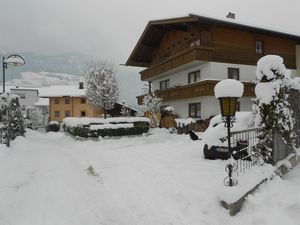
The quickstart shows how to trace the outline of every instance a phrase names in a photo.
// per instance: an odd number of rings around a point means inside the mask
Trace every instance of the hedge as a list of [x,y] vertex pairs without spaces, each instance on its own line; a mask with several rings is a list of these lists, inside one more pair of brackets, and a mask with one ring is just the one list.
[[59,122],[55,121],[51,121],[46,127],[46,132],[52,132],[50,131],[54,132],[58,132],[60,130],[60,126]]
[[150,125],[149,121],[142,118],[140,120],[136,119],[128,120],[124,120],[116,118],[118,120],[105,120],[97,121],[96,122],[92,121],[88,125],[85,119],[81,125],[80,120],[69,120],[72,118],[68,118],[68,120],[64,120],[62,127],[64,131],[74,136],[82,137],[87,138],[95,138],[109,136],[118,136],[135,135],[139,135],[148,132]]

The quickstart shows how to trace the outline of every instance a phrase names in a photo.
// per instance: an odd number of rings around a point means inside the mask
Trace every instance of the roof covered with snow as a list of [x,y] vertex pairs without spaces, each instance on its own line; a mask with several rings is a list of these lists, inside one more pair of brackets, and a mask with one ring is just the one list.
[[86,96],[86,89],[79,89],[79,86],[77,85],[52,85],[54,86],[44,87],[39,89],[39,93],[40,97],[60,97],[64,96],[77,97],[82,97]]
[[206,27],[207,25],[228,27],[238,29],[245,31],[253,32],[291,39],[296,40],[300,43],[300,34],[283,31],[277,29],[271,28],[267,28],[262,26],[252,25],[246,23],[238,22],[232,19],[222,19],[192,14],[189,14],[188,16],[176,18],[172,18],[160,20],[150,21],[147,25],[144,31],[131,54],[126,63],[127,66],[135,66],[146,67],[150,66],[151,62],[151,54],[156,49],[151,46],[157,46],[165,35],[166,31],[171,29],[184,31],[187,30],[187,24],[197,24]]
[[39,98],[37,102],[35,102],[35,106],[49,106],[49,98]]

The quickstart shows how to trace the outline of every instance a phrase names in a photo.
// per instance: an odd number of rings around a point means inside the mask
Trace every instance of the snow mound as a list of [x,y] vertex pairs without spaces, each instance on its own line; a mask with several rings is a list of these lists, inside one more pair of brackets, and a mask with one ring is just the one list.
[[214,89],[215,95],[215,96],[217,99],[223,97],[241,97],[243,94],[244,89],[244,85],[239,81],[232,79],[225,79],[227,80],[223,80],[217,83]]
[[63,124],[69,127],[73,127],[85,125],[96,124],[107,124],[126,123],[142,122],[146,122],[150,123],[150,122],[149,118],[143,117],[116,117],[104,119],[105,118],[95,118],[83,117],[85,118],[77,117],[68,117],[63,120]]
[[[209,146],[223,146],[227,147],[228,144],[226,140],[227,140],[227,129],[224,125],[223,117],[221,115],[217,115],[211,119],[209,126],[205,131],[202,136],[203,142]],[[233,126],[230,131],[236,131],[248,129],[251,116],[251,112],[237,112],[235,118],[233,122]]]
[[268,55],[263,57],[257,62],[257,66],[256,75],[257,79],[260,80],[264,77],[265,77],[269,80],[271,80],[275,78],[275,75],[273,71],[275,71],[279,73],[280,74],[284,74],[287,76],[291,75],[290,74],[283,63],[283,58],[279,56],[275,55]]
[[109,129],[113,129],[128,128],[133,128],[134,126],[134,124],[132,123],[128,123],[124,124],[106,124],[96,125],[92,125],[90,126],[90,130],[94,130]]

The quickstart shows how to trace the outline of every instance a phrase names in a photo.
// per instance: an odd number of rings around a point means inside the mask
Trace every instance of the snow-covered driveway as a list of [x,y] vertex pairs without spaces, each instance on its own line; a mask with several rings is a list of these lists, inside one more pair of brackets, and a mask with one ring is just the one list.
[[[84,224],[93,225],[163,225],[168,224],[179,225],[210,224],[214,225],[221,224],[251,224],[275,224],[262,215],[262,211],[268,212],[262,206],[262,199],[273,205],[269,212],[280,211],[280,216],[286,225],[299,223],[300,196],[298,192],[282,202],[272,200],[272,192],[280,196],[280,188],[287,188],[283,193],[296,190],[300,184],[300,169],[293,175],[291,181],[276,180],[267,185],[268,191],[259,190],[258,194],[251,197],[246,205],[244,211],[234,218],[229,217],[227,212],[218,204],[216,193],[221,186],[225,176],[224,167],[226,162],[204,160],[202,153],[202,143],[190,141],[187,135],[172,135],[163,130],[156,130],[152,136],[116,139],[105,139],[98,142],[90,141],[75,141],[62,133],[53,133],[43,134],[28,130],[26,138],[19,138],[13,142],[11,149],[7,150],[4,146],[0,146],[0,225],[80,225]],[[90,166],[94,168],[96,175],[90,175],[86,169]],[[246,212],[256,216],[260,222],[256,223]],[[283,207],[290,207],[292,211],[279,210]],[[277,182],[276,189],[272,184]],[[270,215],[273,219],[277,215]]]

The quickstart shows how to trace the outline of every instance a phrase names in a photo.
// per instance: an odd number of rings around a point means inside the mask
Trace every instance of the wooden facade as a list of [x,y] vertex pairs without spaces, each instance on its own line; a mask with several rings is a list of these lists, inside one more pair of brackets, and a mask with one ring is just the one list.
[[[219,62],[249,65],[256,65],[258,59],[265,55],[272,54],[280,55],[284,60],[285,65],[290,69],[296,69],[296,45],[300,43],[300,37],[293,35],[278,32],[214,19],[192,15],[188,17],[178,18],[173,19],[149,22],[144,32],[125,65],[148,67],[140,73],[142,80],[149,80],[155,76],[195,60]],[[262,53],[256,53],[256,41],[262,42]]]
[[[159,97],[163,99],[163,101],[170,101],[184,99],[199,97],[206,96],[214,96],[214,89],[215,85],[220,81],[214,80],[205,80],[199,82],[187,85],[180,86],[163,90],[159,90],[155,91],[155,94]],[[254,90],[255,86],[253,83],[249,82],[242,82],[244,85],[244,92],[243,96],[246,97],[255,97],[255,95]],[[140,104],[141,106],[144,95],[140,95],[142,96],[137,96],[138,102],[139,106]]]

